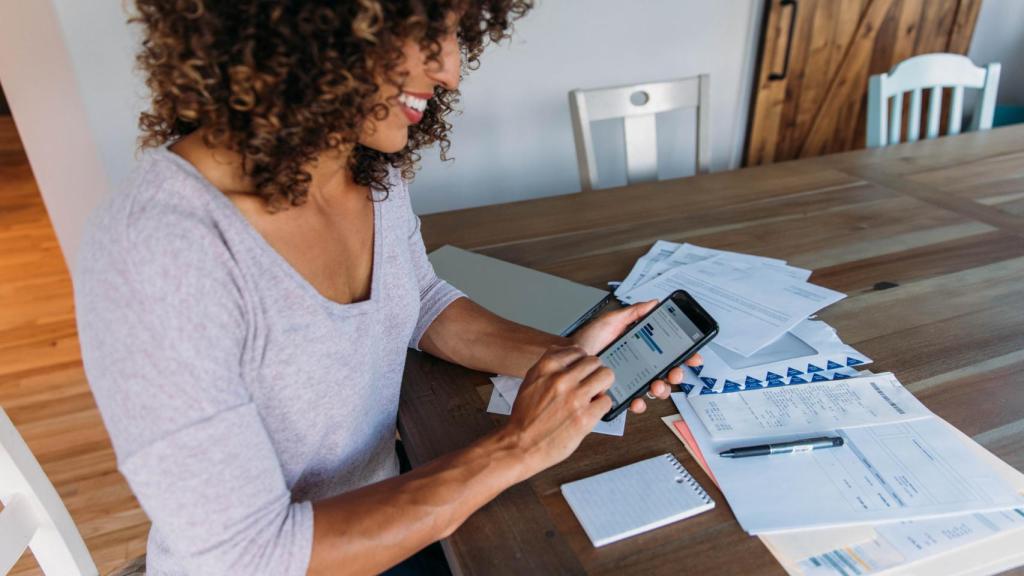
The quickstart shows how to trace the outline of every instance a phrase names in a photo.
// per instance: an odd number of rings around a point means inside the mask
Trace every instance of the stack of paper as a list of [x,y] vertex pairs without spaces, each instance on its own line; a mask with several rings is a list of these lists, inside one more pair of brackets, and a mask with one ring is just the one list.
[[[779,260],[660,241],[640,260],[614,293],[625,304],[663,298],[679,288],[688,291],[720,322],[721,334],[702,350],[704,365],[685,372],[683,392],[672,394],[680,415],[665,421],[722,491],[743,528],[761,538],[790,574],[825,575],[927,573],[988,574],[1024,563],[1024,476],[929,411],[890,373],[857,372],[872,360],[842,341],[832,327],[811,317],[818,311],[845,296],[807,282],[811,273]],[[797,454],[743,458],[722,458],[719,453],[732,448],[789,441],[818,436],[840,436],[843,446]]]
[[806,282],[812,271],[787,265],[783,260],[663,241],[658,241],[635,265],[629,275],[615,290],[617,298],[627,304],[664,298],[677,289],[685,290],[695,297],[720,324],[720,333],[702,352],[704,365],[687,372],[682,389],[691,394],[716,394],[846,378],[856,373],[854,368],[870,363],[869,358],[841,341],[833,328],[822,322],[808,317],[846,295]]
[[[1010,510],[881,524],[806,530],[760,535],[762,541],[789,574],[810,576],[825,575],[847,576],[851,574],[991,574],[1024,564],[1024,507]],[[679,414],[662,419],[716,485],[717,481],[686,422]],[[975,445],[977,456],[985,461],[1003,478],[1019,489],[1024,490],[1024,476],[991,454]]]
[[[749,532],[757,534],[790,574],[813,575],[888,574],[992,574],[1024,563],[1024,476],[926,409],[888,373],[750,394],[717,397],[672,395],[681,415],[663,419],[725,495],[738,519]],[[801,436],[811,422],[818,426],[815,433],[838,433],[846,439],[846,446],[804,454],[731,460],[717,455],[721,449],[747,443],[756,435],[759,443]],[[724,407],[736,422],[707,405],[706,401],[734,402],[743,397],[757,417]],[[715,433],[709,431],[703,411],[711,415]],[[865,414],[878,413],[878,419],[866,424]],[[756,397],[771,394],[774,399]]]

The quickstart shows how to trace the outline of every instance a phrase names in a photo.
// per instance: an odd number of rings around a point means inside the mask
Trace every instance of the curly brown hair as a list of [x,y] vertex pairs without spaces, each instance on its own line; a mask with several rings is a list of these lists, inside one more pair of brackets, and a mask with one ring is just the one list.
[[[363,123],[388,113],[378,96],[380,78],[400,86],[403,78],[395,70],[401,62],[403,43],[417,40],[430,59],[438,59],[442,38],[455,31],[463,56],[463,73],[477,67],[484,44],[508,38],[512,22],[533,7],[529,0],[136,0],[137,13],[129,20],[143,26],[142,48],[136,59],[152,95],[152,108],[140,115],[141,147],[161,146],[201,128],[206,146],[228,148],[241,156],[243,171],[271,210],[304,202],[311,176],[305,169],[319,153],[344,146],[354,146],[347,160],[356,184],[385,192],[389,167],[398,168],[405,179],[411,179],[422,148],[438,142],[442,160],[448,158],[450,125],[446,118],[457,102],[458,92],[437,87],[420,122],[409,127],[408,145],[397,153],[383,153],[357,143]],[[458,16],[456,31],[451,30],[451,16]]]

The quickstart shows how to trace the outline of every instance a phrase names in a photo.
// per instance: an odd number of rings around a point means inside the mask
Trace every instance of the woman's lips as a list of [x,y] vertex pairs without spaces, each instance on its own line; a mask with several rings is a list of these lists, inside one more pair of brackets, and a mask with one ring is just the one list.
[[422,118],[429,101],[433,94],[429,93],[421,93],[406,91],[402,91],[398,96],[397,100],[403,112],[408,120],[414,124],[419,122]]
[[422,118],[424,113],[413,109],[404,104],[400,103],[400,107],[402,111],[411,124],[415,124],[419,122]]

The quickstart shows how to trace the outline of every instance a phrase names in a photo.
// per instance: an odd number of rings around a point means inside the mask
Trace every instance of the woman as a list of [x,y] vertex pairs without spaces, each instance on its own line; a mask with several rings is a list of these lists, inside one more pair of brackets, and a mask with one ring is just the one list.
[[[508,487],[567,457],[611,404],[605,391],[614,379],[593,355],[651,307],[645,304],[603,316],[567,341],[488,314],[436,276],[427,260],[406,185],[421,147],[434,143],[447,150],[449,126],[445,120],[455,98],[464,59],[473,67],[486,40],[498,41],[530,6],[522,0],[192,1],[138,0],[144,47],[138,59],[154,100],[141,120],[147,151],[126,186],[95,213],[77,268],[77,309],[86,370],[116,451],[120,469],[151,519],[147,567],[151,574],[309,574],[381,572],[455,530],[470,514]],[[396,415],[405,353],[409,346],[474,369],[526,377],[508,423],[466,448],[399,476],[394,444]],[[653,394],[665,398],[669,386],[658,381]]]

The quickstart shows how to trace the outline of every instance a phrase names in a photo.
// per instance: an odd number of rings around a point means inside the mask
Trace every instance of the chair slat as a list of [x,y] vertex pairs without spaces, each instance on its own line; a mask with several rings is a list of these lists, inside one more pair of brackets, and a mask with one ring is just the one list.
[[657,180],[657,149],[656,118],[654,114],[645,116],[633,116],[624,118],[626,149],[627,179],[630,184]]
[[907,135],[906,142],[914,142],[919,140],[921,119],[921,111],[922,89],[916,89],[911,92]]
[[0,513],[0,574],[7,574],[24,553],[40,524],[33,511],[31,501],[22,494],[15,493],[5,505],[4,509]]
[[1001,65],[998,63],[990,63],[986,68],[986,76],[985,85],[976,103],[972,121],[972,128],[984,130],[992,127],[998,88],[1001,72]]
[[963,113],[962,107],[963,105],[964,87],[960,86],[954,86],[952,92],[948,120],[948,135],[955,135],[961,133],[961,128]]
[[942,86],[931,87],[929,101],[926,132],[926,138],[931,139],[937,137],[939,132],[939,121],[941,112],[942,96]]
[[902,93],[893,94],[890,111],[889,136],[889,144],[900,143],[900,133],[902,125],[902,117],[903,97]]
[[868,93],[867,125],[866,144],[869,148],[882,147],[887,145],[887,117],[886,104],[888,100],[884,95],[885,91],[884,87],[887,77],[885,73],[871,76],[869,80]]
[[711,168],[711,144],[710,105],[708,104],[711,100],[710,93],[710,75],[704,74],[699,76],[700,88],[697,116],[697,155],[696,170],[698,174],[709,173]]
[[[25,544],[31,544],[32,552],[44,574],[56,574],[72,576],[92,576],[99,573],[72,519],[58,494],[4,410],[0,406],[0,495],[18,495],[29,502],[28,511],[36,528],[31,528],[35,533]],[[9,519],[6,514],[16,499],[12,497],[0,517],[0,558],[7,561],[8,541],[21,541],[14,527],[16,520],[19,526],[25,524],[25,518],[12,514]],[[22,546],[19,556],[25,551]]]
[[585,96],[581,91],[576,90],[569,92],[569,98],[578,168],[581,185],[581,191],[585,192],[599,187],[598,176],[593,146],[587,103]]

